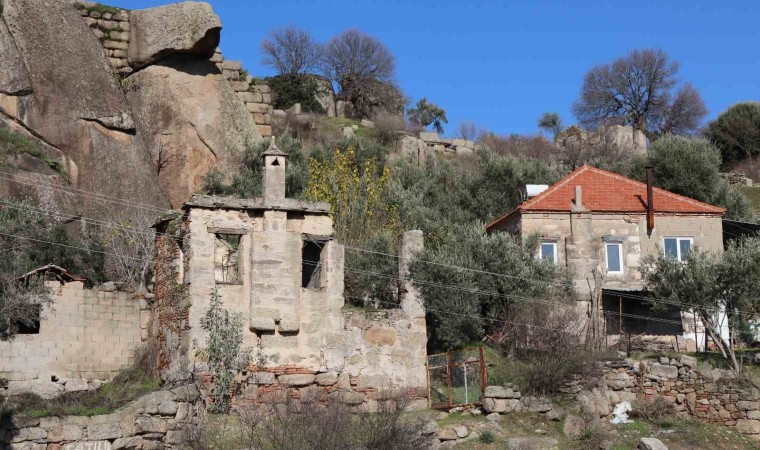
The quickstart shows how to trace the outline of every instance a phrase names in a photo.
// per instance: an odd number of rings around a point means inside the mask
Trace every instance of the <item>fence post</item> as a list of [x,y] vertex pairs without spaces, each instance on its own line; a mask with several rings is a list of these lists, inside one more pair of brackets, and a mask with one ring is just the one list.
[[450,408],[453,406],[452,401],[453,394],[452,389],[451,374],[451,370],[450,353],[446,351],[446,366],[447,374],[448,396],[448,407]]

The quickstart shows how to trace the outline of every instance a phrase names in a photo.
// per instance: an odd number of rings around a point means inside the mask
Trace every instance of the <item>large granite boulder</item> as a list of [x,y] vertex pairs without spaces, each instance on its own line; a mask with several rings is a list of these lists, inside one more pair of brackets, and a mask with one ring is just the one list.
[[[12,95],[21,95],[31,93],[31,86],[25,66],[14,41],[7,26],[3,20],[0,21],[0,93]],[[0,10],[2,4],[0,1]]]
[[312,76],[316,83],[318,88],[316,95],[316,100],[322,107],[328,117],[336,117],[336,112],[335,95],[332,83],[328,78],[316,75],[312,75]]
[[128,51],[128,60],[131,67],[138,69],[151,64],[170,54],[181,53],[197,55],[207,59],[212,57],[220,39],[221,21],[207,2],[183,2],[163,6],[130,12],[130,39]]
[[130,76],[126,86],[127,97],[138,124],[139,133],[150,150],[154,163],[158,170],[161,184],[173,207],[178,207],[200,188],[204,177],[212,167],[223,168],[249,146],[261,140],[261,136],[249,112],[213,63],[190,55],[172,55]]
[[[13,96],[0,93],[0,115],[16,123],[48,145],[61,151],[78,169],[78,174],[73,179],[77,188],[107,196],[131,199],[161,207],[168,205],[161,191],[157,175],[146,149],[134,133],[134,121],[122,91],[105,56],[102,46],[76,11],[66,2],[47,0],[3,0],[2,18],[27,70],[31,93],[21,92]],[[112,214],[119,209],[108,201],[90,196],[81,198],[80,212],[92,216],[97,211]]]

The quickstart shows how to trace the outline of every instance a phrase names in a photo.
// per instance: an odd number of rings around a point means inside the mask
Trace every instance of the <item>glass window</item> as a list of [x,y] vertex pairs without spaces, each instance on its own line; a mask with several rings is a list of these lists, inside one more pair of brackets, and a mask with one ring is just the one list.
[[618,243],[606,243],[606,256],[607,272],[611,274],[623,272],[622,255],[622,244]]
[[553,242],[542,242],[540,249],[540,256],[542,259],[549,260],[557,264],[557,244]]
[[665,238],[664,241],[665,256],[674,258],[678,260],[678,247],[677,238]]
[[691,240],[689,239],[680,239],[679,242],[680,260],[684,260],[688,255],[691,245]]
[[664,237],[664,253],[666,257],[672,258],[682,262],[685,261],[694,239],[690,237]]

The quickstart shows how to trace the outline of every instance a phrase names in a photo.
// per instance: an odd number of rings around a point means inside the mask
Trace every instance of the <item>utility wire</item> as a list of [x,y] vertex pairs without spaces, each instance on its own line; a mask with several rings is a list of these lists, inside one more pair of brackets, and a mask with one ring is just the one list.
[[[90,249],[83,247],[65,244],[57,243],[49,241],[31,238],[10,234],[0,232],[0,235],[10,237],[69,248],[78,249],[106,255],[110,255],[126,259],[142,262],[152,262],[152,259],[138,258],[117,255],[113,253]],[[530,303],[538,303],[558,306],[575,307],[572,305],[563,305],[559,303],[546,300],[531,299],[518,296],[511,296],[504,294],[484,292],[465,288],[460,288],[466,292],[517,299]],[[375,272],[365,271],[344,267],[345,270],[377,276],[388,279],[394,279],[399,280],[399,277],[393,277]],[[680,321],[676,321],[626,314],[626,317],[638,318],[648,320],[670,323],[675,323],[680,324]],[[459,288],[456,286],[442,285],[434,283],[425,283],[429,285],[447,288]],[[322,264],[317,261],[304,260],[305,263],[315,265]],[[618,313],[610,312],[614,315],[621,315]]]
[[[15,182],[47,188],[62,192],[78,195],[108,203],[125,205],[158,212],[166,212],[167,210],[156,208],[146,204],[95,193],[89,191],[57,185],[42,183],[37,180],[31,181],[22,181],[31,179],[27,178],[17,179],[15,175],[0,170],[0,178]],[[551,286],[559,283],[518,276],[485,271],[430,261],[416,259],[419,262],[472,272],[527,281],[537,283],[541,283]],[[139,232],[137,228],[121,226],[108,222],[71,215],[94,223],[107,224],[115,228]],[[347,249],[397,258],[397,255],[349,246],[343,246]],[[688,304],[671,301],[660,300],[658,302],[690,308]],[[652,301],[647,297],[627,294],[622,297]],[[98,253],[109,254],[108,252],[102,252],[82,247],[68,246]],[[177,241],[182,239],[167,233],[155,233],[169,236]],[[146,262],[137,258],[131,258],[113,254],[114,256]],[[64,245],[45,241],[35,240],[39,242],[54,245]],[[5,178],[1,175],[15,176],[13,178]],[[38,208],[32,208],[41,211],[51,211]],[[721,311],[718,307],[714,311]],[[60,216],[63,214],[51,213]],[[494,295],[495,293],[487,294],[485,295]],[[34,241],[35,239],[25,238]]]

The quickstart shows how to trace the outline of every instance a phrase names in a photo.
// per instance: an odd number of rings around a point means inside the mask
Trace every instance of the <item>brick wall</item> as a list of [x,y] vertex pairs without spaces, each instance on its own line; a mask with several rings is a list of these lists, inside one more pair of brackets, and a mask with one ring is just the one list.
[[97,388],[102,381],[111,379],[129,362],[133,352],[148,335],[149,313],[147,300],[129,293],[84,288],[81,282],[72,282],[62,286],[58,283],[49,283],[52,290],[52,302],[42,309],[39,333],[19,335],[11,342],[0,342],[0,377],[8,379],[8,393],[12,394],[26,391],[32,391],[47,397],[52,397],[63,391],[76,391]]

